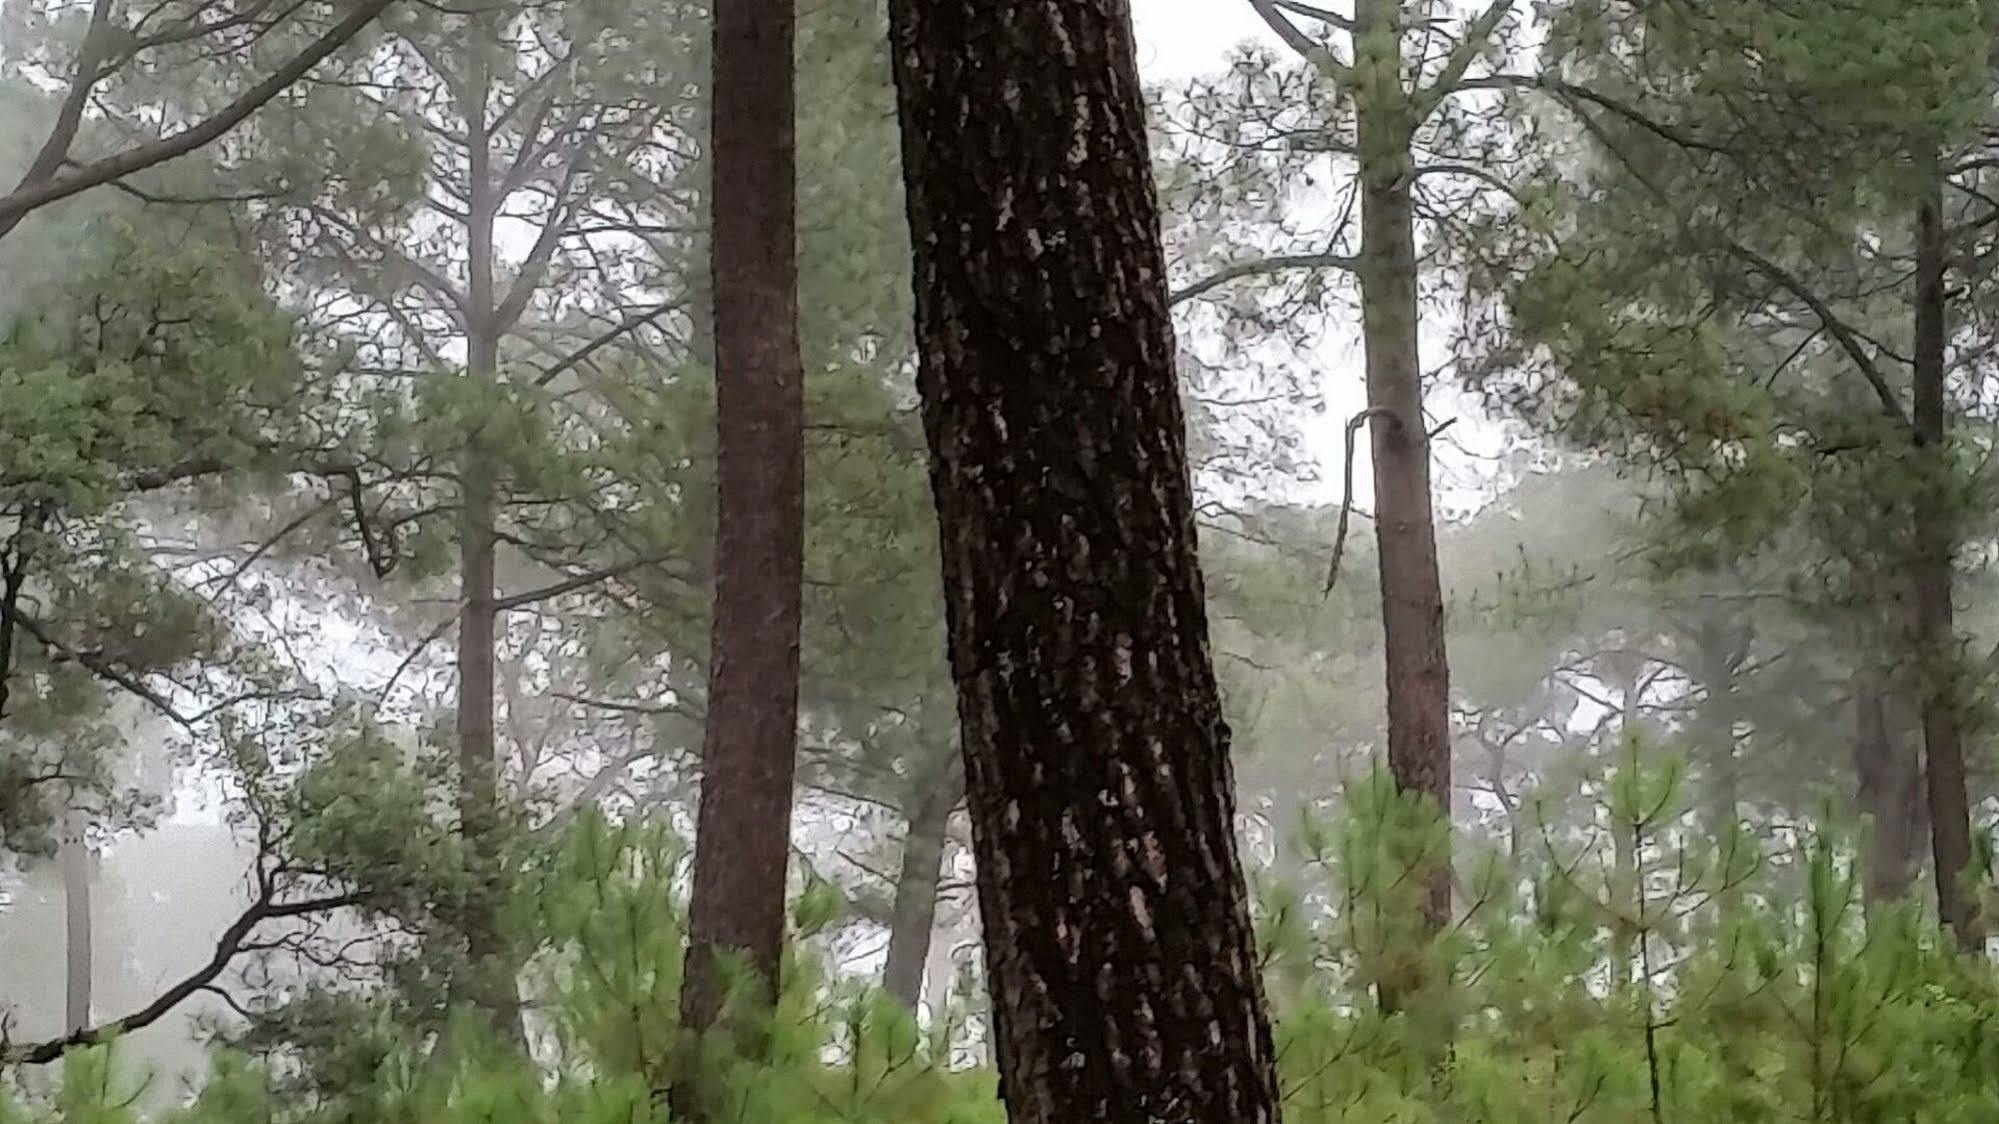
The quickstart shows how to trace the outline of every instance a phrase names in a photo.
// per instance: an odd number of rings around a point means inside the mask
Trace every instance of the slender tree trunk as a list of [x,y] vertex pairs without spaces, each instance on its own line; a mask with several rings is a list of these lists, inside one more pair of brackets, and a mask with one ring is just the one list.
[[948,782],[917,798],[909,816],[893,900],[884,981],[885,992],[913,1013],[919,1007],[935,922],[942,859],[951,813],[963,794],[962,772],[952,769]]
[[[1982,947],[1982,927],[1975,897],[1963,883],[1972,855],[1965,761],[1960,716],[1961,697],[1953,616],[1952,564],[1956,536],[1946,504],[1918,508],[1914,539],[1918,554],[1913,573],[1916,640],[1924,675],[1921,719],[1939,915],[1966,950]],[[1945,393],[1947,324],[1945,287],[1948,247],[1942,212],[1942,176],[1932,167],[1932,182],[1919,209],[1916,234],[1915,346],[1913,369],[1914,436],[1924,467],[1940,491],[1948,478]]]
[[[715,7],[714,47],[712,272],[718,400],[718,523],[710,688],[690,915],[690,951],[681,1008],[683,1028],[700,1033],[713,1027],[725,999],[720,957],[738,958],[753,973],[763,1005],[774,1001],[780,968],[797,728],[803,533],[803,374],[796,334],[794,0],[733,0]],[[683,1081],[675,1093],[684,1110],[691,1087]]]
[[66,929],[65,952],[65,1000],[64,1033],[74,1033],[91,1025],[94,975],[94,940],[92,899],[93,865],[86,838],[84,817],[72,812],[66,815],[59,843],[58,861],[64,896]]
[[1697,648],[1696,671],[1704,696],[1697,718],[1696,743],[1707,759],[1706,815],[1708,833],[1717,841],[1725,840],[1740,824],[1740,785],[1735,736],[1737,647],[1732,636],[1735,623],[1719,612],[1703,617],[1695,639]]
[[[1412,145],[1415,109],[1402,83],[1402,13],[1400,0],[1357,0],[1356,118],[1363,226],[1360,270],[1368,408],[1375,413],[1370,426],[1385,651],[1389,764],[1399,789],[1428,796],[1446,817],[1451,807],[1448,662],[1430,483],[1430,458],[1418,344],[1418,265],[1414,233]],[[1450,923],[1451,897],[1448,855],[1437,858],[1426,879],[1425,922],[1433,933]]]
[[[458,811],[468,859],[470,885],[459,924],[466,944],[472,1001],[484,1012],[502,1039],[525,1046],[515,970],[499,917],[506,881],[500,844],[499,768],[495,729],[496,661],[496,534],[499,500],[493,457],[476,422],[460,462],[460,614],[457,656]],[[471,49],[466,105],[470,196],[468,204],[467,375],[489,386],[499,380],[494,265],[495,186],[490,160],[490,140],[484,107],[489,81],[480,34]]]
[[1916,873],[1916,849],[1925,825],[1923,771],[1906,726],[1878,674],[1862,670],[1853,676],[1856,721],[1855,756],[1858,808],[1869,829],[1868,858],[1863,889],[1868,910],[1905,900]]
[[1278,1116],[1274,1063],[1237,850],[1234,784],[1210,652],[1157,209],[1127,0],[896,0],[891,7],[918,311],[919,387],[939,516],[951,664],[957,692],[1001,1093],[1013,1124],[1262,1124]]

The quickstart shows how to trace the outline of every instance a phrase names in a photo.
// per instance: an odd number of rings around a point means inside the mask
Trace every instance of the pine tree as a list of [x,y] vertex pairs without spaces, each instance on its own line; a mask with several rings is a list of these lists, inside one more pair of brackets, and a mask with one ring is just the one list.
[[1003,8],[973,0],[903,0],[891,9],[917,295],[921,397],[939,516],[952,672],[956,680],[1003,1099],[1015,1124],[1080,1120],[1272,1121],[1277,1111],[1274,1067],[1233,832],[1234,788],[1208,641],[1157,211],[1128,8],[1116,0],[1048,0]]
[[[722,956],[739,956],[753,975],[757,1007],[775,1002],[783,943],[798,718],[804,486],[803,374],[798,344],[793,0],[741,0],[716,10],[714,32],[712,293],[717,394],[718,557],[706,734],[689,927],[689,967],[681,998],[683,1028],[698,1035],[713,1026],[724,1000]],[[684,1112],[695,1103],[675,1089]]]

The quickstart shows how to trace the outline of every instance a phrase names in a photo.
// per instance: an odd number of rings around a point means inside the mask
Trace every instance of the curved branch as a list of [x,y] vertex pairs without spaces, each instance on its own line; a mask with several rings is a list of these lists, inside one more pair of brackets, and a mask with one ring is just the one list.
[[1392,424],[1402,424],[1393,411],[1382,407],[1371,407],[1353,415],[1345,426],[1344,486],[1326,579],[1321,597],[1329,596],[1336,584],[1345,548],[1353,505],[1354,485],[1354,463],[1357,433],[1360,427],[1371,419],[1386,419]]
[[150,1003],[123,1017],[96,1026],[83,1028],[61,1037],[23,1046],[0,1056],[0,1063],[15,1065],[41,1065],[57,1061],[70,1049],[85,1047],[144,1028],[166,1016],[192,996],[209,988],[248,947],[250,935],[266,921],[307,916],[361,904],[366,896],[357,892],[293,902],[275,902],[272,888],[266,887],[249,907],[221,933],[210,960],[154,998]]
[[[85,164],[65,175],[46,174],[25,179],[9,194],[0,198],[0,236],[7,234],[35,209],[196,151],[227,134],[351,39],[391,4],[394,0],[362,0],[351,13],[265,79],[207,119],[174,134],[134,146],[112,156]],[[79,72],[70,97],[85,97],[97,78],[94,65],[89,72]],[[66,153],[67,141],[58,146]],[[51,148],[59,138],[51,136]]]

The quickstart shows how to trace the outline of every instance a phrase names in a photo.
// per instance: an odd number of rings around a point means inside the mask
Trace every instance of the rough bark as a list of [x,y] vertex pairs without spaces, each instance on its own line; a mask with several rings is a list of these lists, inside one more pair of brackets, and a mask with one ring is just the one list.
[[1927,824],[1922,766],[1903,716],[1877,675],[1862,671],[1854,675],[1856,803],[1868,830],[1868,854],[1863,889],[1868,910],[1905,900],[1917,870],[1917,847]]
[[962,773],[953,768],[947,781],[916,799],[909,816],[893,898],[883,987],[888,995],[913,1013],[921,1003],[924,979],[934,929],[942,859],[951,814],[963,795]]
[[77,1033],[90,1025],[93,1002],[94,962],[94,940],[92,898],[93,865],[85,835],[83,818],[71,812],[63,826],[58,857],[65,907],[65,1009],[63,1030],[65,1034]]
[[[1962,882],[1971,858],[1971,839],[1952,600],[1952,562],[1956,537],[1945,505],[1924,505],[1917,510],[1913,539],[1917,552],[1913,575],[1916,641],[1924,674],[1921,714],[1934,867],[1940,918],[1965,949],[1982,946],[1982,928],[1975,897]],[[1913,407],[1914,438],[1925,471],[1941,484],[1947,469],[1945,384],[1947,335],[1945,286],[1949,240],[1942,214],[1942,176],[1933,170],[1932,183],[1918,209],[1916,245]]]
[[1159,224],[1126,0],[897,0],[891,7],[918,312],[919,388],[940,525],[951,668],[956,683],[1001,1092],[1013,1123],[1256,1124],[1277,1119],[1276,1079],[1234,830],[1235,791],[1209,648]]
[[[1388,758],[1398,788],[1430,797],[1441,815],[1449,815],[1451,788],[1448,663],[1430,481],[1430,452],[1423,411],[1423,385],[1418,348],[1418,263],[1414,233],[1412,145],[1415,109],[1403,80],[1401,0],[1357,0],[1356,116],[1362,215],[1362,250],[1359,264],[1368,407],[1372,412],[1371,441],[1386,674]],[[1449,924],[1451,909],[1448,857],[1426,876],[1425,921],[1433,932]]]
[[785,889],[796,752],[803,534],[803,376],[796,331],[794,9],[791,0],[734,0],[716,7],[714,33],[712,282],[718,405],[718,495],[717,558],[708,711],[690,914],[690,947],[681,1025],[696,1033],[712,1028],[725,998],[720,957],[738,958],[753,973],[765,1004],[775,998],[785,920]]

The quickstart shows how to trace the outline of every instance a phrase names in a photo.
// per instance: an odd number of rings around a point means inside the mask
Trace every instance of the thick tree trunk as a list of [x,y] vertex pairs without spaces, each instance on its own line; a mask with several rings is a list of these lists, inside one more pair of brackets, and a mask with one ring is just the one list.
[[1876,675],[1862,670],[1854,675],[1856,802],[1868,832],[1868,856],[1863,889],[1868,910],[1905,900],[1916,873],[1918,844],[1926,824],[1922,764],[1895,704]]
[[94,940],[92,898],[93,865],[86,838],[83,817],[70,812],[62,826],[58,858],[65,905],[65,998],[64,1033],[74,1033],[91,1025],[94,973]]
[[[1440,815],[1449,815],[1451,790],[1448,665],[1430,483],[1430,458],[1418,345],[1418,265],[1414,235],[1412,139],[1414,107],[1402,84],[1402,14],[1400,0],[1357,0],[1356,117],[1363,228],[1360,270],[1367,395],[1369,409],[1386,672],[1388,758],[1398,788],[1430,797]],[[1449,856],[1442,856],[1426,877],[1425,922],[1438,932],[1451,920]]]
[[715,7],[714,50],[712,271],[718,399],[718,523],[710,688],[690,915],[690,951],[681,1009],[683,1027],[698,1033],[712,1028],[725,998],[719,956],[736,957],[753,973],[766,1005],[776,994],[785,920],[785,895],[796,748],[803,537],[803,377],[797,335],[795,228],[794,0],[731,0]]
[[962,772],[953,769],[947,782],[917,798],[909,816],[893,900],[883,987],[887,994],[913,1013],[921,1004],[924,979],[934,928],[942,859],[951,813],[963,794]]
[[[1949,515],[1932,507],[1919,508],[1913,535],[1918,554],[1913,573],[1916,641],[1924,674],[1921,720],[1939,916],[1966,950],[1982,947],[1982,929],[1975,897],[1964,883],[1972,852],[1952,599],[1952,562],[1956,537]],[[1914,436],[1925,467],[1941,489],[1947,469],[1945,385],[1947,333],[1945,279],[1949,246],[1943,223],[1941,174],[1936,174],[1918,213],[1913,380]]]
[[952,671],[957,687],[1001,1092],[1013,1124],[1257,1124],[1277,1118],[1275,1070],[1234,833],[1235,789],[1210,655],[1157,209],[1127,0],[898,0],[891,6],[917,294],[922,406],[939,517]]

